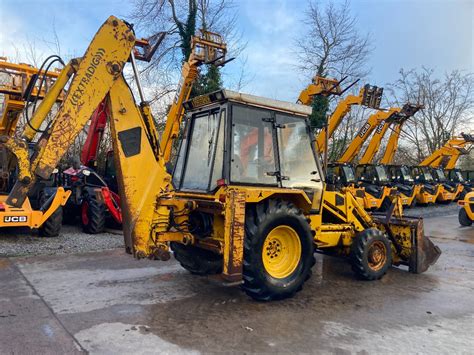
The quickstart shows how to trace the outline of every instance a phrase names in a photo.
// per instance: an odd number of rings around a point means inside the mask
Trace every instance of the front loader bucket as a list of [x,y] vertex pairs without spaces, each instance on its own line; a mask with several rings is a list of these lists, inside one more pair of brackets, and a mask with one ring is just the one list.
[[389,217],[388,219],[386,214],[373,213],[374,221],[382,227],[383,226],[394,247],[395,253],[393,257],[395,265],[401,264],[409,266],[409,272],[416,273],[424,273],[430,266],[435,264],[441,253],[440,248],[433,243],[429,238],[424,235],[423,221],[421,218],[404,216],[402,217]]
[[422,273],[426,271],[430,266],[435,264],[439,257],[441,253],[440,248],[433,243],[428,237],[424,235],[423,225],[420,219],[420,223],[419,223],[414,240],[415,242],[412,248],[412,253],[410,257],[409,266],[409,271],[413,273]]

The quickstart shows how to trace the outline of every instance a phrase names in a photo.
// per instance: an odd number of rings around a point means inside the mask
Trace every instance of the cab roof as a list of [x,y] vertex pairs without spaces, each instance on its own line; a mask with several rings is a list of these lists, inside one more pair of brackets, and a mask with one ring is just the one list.
[[247,94],[225,89],[196,97],[184,103],[185,110],[192,110],[196,108],[204,107],[217,102],[229,101],[241,103],[253,106],[256,106],[273,110],[280,111],[296,115],[307,116],[312,113],[312,108],[309,106],[288,102]]

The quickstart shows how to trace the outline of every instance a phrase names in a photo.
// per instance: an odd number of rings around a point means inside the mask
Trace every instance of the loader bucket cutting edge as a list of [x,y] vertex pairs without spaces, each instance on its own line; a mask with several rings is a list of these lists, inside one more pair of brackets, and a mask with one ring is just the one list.
[[410,257],[409,270],[410,272],[419,274],[425,272],[430,266],[435,264],[441,254],[440,248],[433,243],[428,237],[424,236],[423,229],[422,227],[416,229],[416,240],[414,248],[413,246],[414,252]]

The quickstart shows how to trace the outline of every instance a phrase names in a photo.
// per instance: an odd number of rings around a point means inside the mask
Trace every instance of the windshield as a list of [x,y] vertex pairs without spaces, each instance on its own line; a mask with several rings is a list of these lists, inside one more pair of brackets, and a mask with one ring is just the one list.
[[355,176],[354,172],[352,168],[348,166],[343,166],[342,168],[347,182],[355,182]]
[[404,180],[407,181],[413,181],[414,179],[412,178],[410,170],[406,166],[402,166],[404,167],[401,167],[401,172]]
[[437,178],[438,180],[444,182],[442,181],[446,181],[446,176],[445,176],[443,171],[440,169],[436,169],[435,172],[437,176]]
[[464,182],[464,178],[461,172],[460,171],[456,171],[455,174],[459,182]]
[[434,180],[432,175],[428,169],[429,168],[424,167],[422,170],[423,173],[426,181],[432,181]]
[[[215,187],[215,183],[210,182],[211,173],[214,179],[222,178],[222,172],[223,138],[219,131],[224,129],[223,124],[221,128],[219,122],[224,120],[224,110],[219,116],[219,110],[217,109],[195,115],[192,119],[189,133],[183,137],[177,162],[173,181],[176,187],[187,190],[204,190],[206,191]],[[215,160],[221,166],[216,166],[213,173],[213,164]],[[220,137],[218,145],[218,137]]]
[[385,168],[381,166],[376,166],[375,168],[380,182],[388,182],[388,177]]
[[292,188],[299,187],[306,187],[315,188],[321,180],[316,162],[314,153],[311,147],[310,132],[305,119],[281,114],[276,114],[276,120],[278,125],[277,132],[280,162],[280,167],[283,187],[288,187]]

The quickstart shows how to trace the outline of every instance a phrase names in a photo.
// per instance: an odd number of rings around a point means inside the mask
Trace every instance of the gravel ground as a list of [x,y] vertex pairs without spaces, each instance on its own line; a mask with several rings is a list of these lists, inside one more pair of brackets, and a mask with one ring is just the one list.
[[[0,229],[0,257],[46,255],[79,253],[106,250],[118,248],[122,248],[124,245],[121,231],[116,231],[93,235],[83,233],[80,227],[69,225],[64,225],[60,236],[56,238],[41,238],[36,234],[29,231],[29,229],[8,228]],[[410,216],[433,217],[457,213],[458,207],[455,202],[448,205],[436,205],[406,209],[405,214]]]
[[42,238],[28,229],[10,228],[6,228],[0,229],[0,257],[46,255],[79,253],[112,249],[117,248],[122,248],[124,245],[121,231],[116,231],[98,234],[94,235],[83,233],[80,227],[69,225],[63,225],[61,235],[56,238]]

